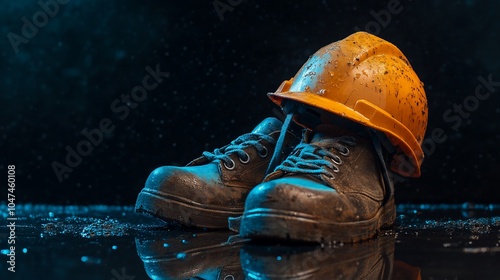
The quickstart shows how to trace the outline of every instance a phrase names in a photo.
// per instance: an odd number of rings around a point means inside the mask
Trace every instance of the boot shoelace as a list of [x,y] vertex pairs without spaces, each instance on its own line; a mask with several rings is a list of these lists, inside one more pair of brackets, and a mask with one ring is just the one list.
[[350,136],[344,136],[336,138],[321,140],[313,144],[303,143],[299,144],[291,154],[275,169],[288,173],[293,173],[317,175],[323,174],[330,178],[335,179],[334,173],[338,173],[340,171],[339,167],[343,162],[341,158],[329,150],[332,148],[339,152],[343,156],[347,157],[350,153],[348,146],[354,146],[356,142],[355,138]]
[[268,150],[261,142],[262,139],[270,143],[275,144],[276,140],[272,137],[268,135],[257,133],[249,133],[240,136],[235,140],[228,145],[221,148],[217,148],[212,152],[205,151],[202,155],[209,161],[220,160],[223,162],[225,168],[231,170],[235,168],[235,163],[230,156],[232,154],[236,154],[242,163],[248,163],[250,160],[250,156],[246,153],[244,149],[248,147],[254,147],[257,151],[259,156],[263,158],[268,155]]

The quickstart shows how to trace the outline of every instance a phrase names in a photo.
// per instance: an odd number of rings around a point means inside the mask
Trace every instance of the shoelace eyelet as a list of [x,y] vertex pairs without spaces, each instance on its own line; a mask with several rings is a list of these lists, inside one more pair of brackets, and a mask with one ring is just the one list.
[[333,158],[332,156],[331,160],[332,162],[338,165],[341,165],[343,162],[341,158],[337,156],[335,157],[337,158]]
[[250,155],[249,157],[248,153],[245,152],[244,156],[245,158],[244,160],[242,157],[238,157],[239,161],[244,164],[248,163],[250,160]]
[[225,161],[224,164],[223,164],[226,169],[228,170],[232,170],[234,169],[236,165],[234,161],[231,159],[230,160],[231,165],[229,167],[226,163]]
[[340,154],[346,157],[350,155],[350,151],[349,148],[345,147],[346,151],[345,152],[339,151]]
[[263,145],[263,149],[262,151],[264,152],[258,151],[258,155],[262,158],[263,158],[267,157],[268,153],[268,149],[264,146]]
[[340,172],[339,166],[338,168],[336,165],[333,165],[332,171],[336,173]]

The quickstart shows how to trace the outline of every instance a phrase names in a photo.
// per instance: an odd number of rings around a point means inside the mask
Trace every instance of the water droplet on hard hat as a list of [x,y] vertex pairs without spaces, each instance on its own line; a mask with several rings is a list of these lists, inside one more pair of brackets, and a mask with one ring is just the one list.
[[316,75],[316,72],[312,71],[307,73],[306,72],[305,77]]
[[322,90],[319,90],[318,94],[320,95],[324,95],[326,91],[325,89],[320,89]]

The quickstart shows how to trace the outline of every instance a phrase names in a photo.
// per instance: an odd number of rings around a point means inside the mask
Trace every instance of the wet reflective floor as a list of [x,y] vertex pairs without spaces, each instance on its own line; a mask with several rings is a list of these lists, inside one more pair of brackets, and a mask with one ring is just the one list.
[[[500,205],[399,205],[397,222],[395,228],[380,233],[376,239],[356,244],[335,244],[328,246],[305,244],[250,243],[229,231],[192,230],[162,223],[145,216],[135,214],[132,207],[104,206],[86,206],[17,205],[15,227],[9,228],[7,205],[0,205],[4,222],[0,226],[0,279],[105,279],[126,280],[149,279],[395,279],[500,279]],[[15,251],[11,250],[8,242],[15,238]],[[13,263],[15,272],[10,272]]]

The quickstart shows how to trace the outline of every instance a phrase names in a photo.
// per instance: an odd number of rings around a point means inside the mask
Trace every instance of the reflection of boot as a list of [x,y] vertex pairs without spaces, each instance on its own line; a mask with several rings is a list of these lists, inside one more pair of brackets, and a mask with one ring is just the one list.
[[[146,213],[164,220],[173,220],[189,226],[212,228],[227,228],[227,221],[229,217],[242,215],[244,202],[249,191],[263,179],[273,154],[280,131],[282,122],[275,118],[268,118],[263,121],[250,133],[242,135],[228,145],[211,152],[204,152],[200,158],[194,160],[185,167],[166,166],[158,168],[151,173],[144,188],[139,194],[136,204],[136,211]],[[294,139],[292,146],[298,143],[298,138],[291,136],[288,140]]]
[[189,279],[192,277],[199,277],[195,279],[219,279],[223,280],[244,279],[242,274],[241,267],[239,260],[239,251],[243,241],[237,236],[230,236],[234,233],[226,231],[206,232],[184,231],[182,232],[168,232],[162,234],[170,234],[170,236],[164,236],[157,234],[144,238],[136,238],[136,246],[138,254],[144,263],[145,271],[151,279]]
[[380,146],[371,139],[366,129],[356,126],[349,130],[343,130],[332,125],[322,124],[313,131],[313,137],[310,141],[307,134],[302,142],[275,171],[267,176],[264,182],[254,188],[247,197],[244,214],[241,220],[240,234],[244,237],[259,239],[271,238],[317,242],[355,242],[373,237],[382,228],[392,225],[395,219],[395,208],[390,179],[381,153]]
[[242,248],[240,257],[243,270],[247,279],[316,279],[320,280],[327,279],[391,279],[393,266],[395,237],[387,235],[361,243],[321,248],[320,246],[284,246],[286,247],[255,245],[246,245]]

